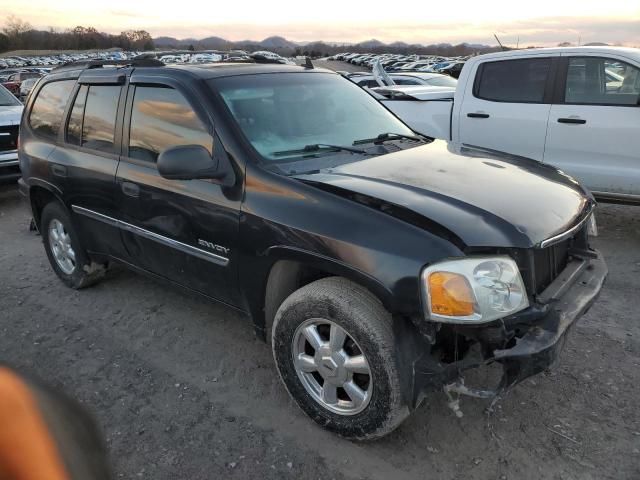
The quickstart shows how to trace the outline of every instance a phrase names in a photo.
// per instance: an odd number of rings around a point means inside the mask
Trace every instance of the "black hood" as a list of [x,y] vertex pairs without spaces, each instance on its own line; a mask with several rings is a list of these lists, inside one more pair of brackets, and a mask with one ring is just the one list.
[[468,246],[481,247],[511,247],[528,248],[567,230],[582,220],[592,207],[593,200],[577,181],[557,169],[536,161],[497,152],[439,141],[427,145],[358,161],[312,174],[300,175],[295,178],[321,187],[325,186],[336,191],[351,192],[381,201],[409,211],[437,224],[452,233]]

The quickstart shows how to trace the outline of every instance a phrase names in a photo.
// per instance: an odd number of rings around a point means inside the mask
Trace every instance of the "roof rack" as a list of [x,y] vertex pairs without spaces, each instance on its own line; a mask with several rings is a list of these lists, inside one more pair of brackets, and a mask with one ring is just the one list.
[[157,67],[166,66],[163,62],[151,57],[141,57],[143,58],[136,57],[136,58],[125,60],[100,60],[76,61],[68,62],[52,70],[57,72],[62,70],[79,69],[88,69],[101,68],[107,66],[136,67]]

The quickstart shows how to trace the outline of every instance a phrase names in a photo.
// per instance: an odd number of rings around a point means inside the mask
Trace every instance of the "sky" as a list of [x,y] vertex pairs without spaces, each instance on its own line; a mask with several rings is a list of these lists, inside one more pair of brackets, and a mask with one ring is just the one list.
[[165,35],[180,38],[202,38],[208,36],[218,36],[234,41],[250,39],[261,40],[269,36],[278,35],[294,41],[321,40],[335,42],[357,42],[374,38],[386,42],[400,41],[425,44],[445,42],[495,44],[493,33],[497,34],[502,42],[510,46],[550,46],[562,42],[585,43],[598,41],[640,47],[640,0],[618,0],[611,3],[601,0],[534,0],[530,1],[460,0],[453,2],[430,2],[423,0],[404,0],[397,2],[326,0],[315,1],[245,0],[238,4],[208,0],[104,0],[99,2],[90,0],[0,0],[0,27],[5,14],[13,14],[39,28],[67,29],[77,25],[92,26],[101,31],[115,33],[128,29],[145,29],[155,36]]

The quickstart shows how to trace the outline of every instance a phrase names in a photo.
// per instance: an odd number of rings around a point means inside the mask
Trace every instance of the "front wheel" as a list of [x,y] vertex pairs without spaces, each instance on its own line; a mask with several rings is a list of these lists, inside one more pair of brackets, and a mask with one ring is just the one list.
[[369,291],[343,278],[333,277],[319,280],[301,288],[285,300],[278,310],[274,322],[272,334],[272,349],[279,373],[289,393],[306,414],[322,426],[346,438],[363,440],[381,437],[396,428],[409,415],[409,409],[402,397],[400,375],[394,350],[395,343],[391,316]]

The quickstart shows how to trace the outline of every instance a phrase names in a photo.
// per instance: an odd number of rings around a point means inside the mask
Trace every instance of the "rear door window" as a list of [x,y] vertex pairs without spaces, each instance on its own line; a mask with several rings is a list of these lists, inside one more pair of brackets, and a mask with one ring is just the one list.
[[84,116],[82,124],[82,136],[80,140],[80,145],[86,148],[112,153],[114,152],[114,142],[116,115],[121,86],[90,85],[86,97],[86,103],[84,107]]
[[481,64],[474,90],[474,95],[479,98],[492,101],[516,103],[542,103],[544,99],[545,89],[551,66],[551,58],[535,58],[531,59],[523,59],[489,62]]
[[599,105],[619,105],[636,106],[640,98],[640,69],[619,60],[595,57],[571,57],[568,62],[567,77],[565,89],[565,103]]
[[32,129],[39,135],[55,140],[61,127],[63,114],[65,108],[75,83],[75,80],[62,80],[48,83],[42,87],[33,105],[29,118],[29,123]]
[[129,157],[150,162],[155,162],[159,154],[168,148],[176,146],[197,145],[204,146],[211,155],[214,140],[208,130],[191,106],[181,93],[174,89],[170,88],[143,86],[137,86],[135,90],[130,122]]

